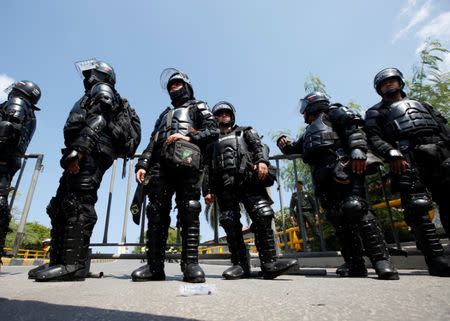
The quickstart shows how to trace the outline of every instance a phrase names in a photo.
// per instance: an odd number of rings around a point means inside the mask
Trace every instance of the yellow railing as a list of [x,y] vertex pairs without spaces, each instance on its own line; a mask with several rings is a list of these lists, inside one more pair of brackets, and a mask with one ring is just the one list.
[[[292,250],[299,251],[302,249],[303,240],[298,238],[297,233],[300,229],[297,227],[291,227],[286,230],[287,238],[287,244]],[[219,246],[199,246],[199,254],[217,254],[228,253],[227,245],[221,245]],[[243,241],[247,244],[248,248],[251,253],[256,253],[258,252],[256,247],[254,238],[248,238]],[[280,231],[276,233],[276,237],[281,241],[277,244],[280,248],[284,248],[283,236],[284,232]],[[308,240],[313,241],[314,240],[312,236]]]
[[[48,251],[40,250],[35,250],[19,249],[16,257],[28,259],[29,258],[39,259],[40,258],[46,258],[47,252]],[[13,249],[11,248],[4,248],[5,252],[12,252]]]
[[[397,208],[401,207],[401,200],[399,197],[398,199],[394,199],[389,201],[389,206],[393,208]],[[397,228],[402,228],[407,227],[406,221],[402,220],[394,220],[394,227]],[[385,209],[388,207],[387,206],[386,202],[381,202],[373,205],[372,204],[372,209]],[[430,220],[433,220],[436,214],[435,209],[431,209],[428,213]]]

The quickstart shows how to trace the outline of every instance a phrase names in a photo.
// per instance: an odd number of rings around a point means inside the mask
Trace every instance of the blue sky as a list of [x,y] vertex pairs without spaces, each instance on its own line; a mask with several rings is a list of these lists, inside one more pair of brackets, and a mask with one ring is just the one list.
[[[270,141],[270,132],[285,130],[295,132],[303,124],[296,107],[298,99],[305,95],[303,84],[310,73],[320,76],[333,100],[345,103],[353,99],[366,108],[377,102],[378,98],[372,86],[373,75],[384,67],[397,66],[408,77],[418,57],[417,51],[427,37],[438,38],[448,49],[450,45],[450,4],[446,1],[405,0],[401,1],[266,1],[199,1],[128,1],[126,5],[118,1],[62,1],[2,0],[0,4],[0,18],[4,27],[2,34],[2,57],[0,61],[0,90],[14,80],[29,79],[39,84],[43,93],[39,105],[43,109],[38,114],[38,127],[27,152],[45,154],[44,164],[28,219],[50,225],[44,209],[56,190],[61,171],[59,166],[60,150],[63,146],[62,127],[73,104],[83,93],[82,81],[73,65],[74,61],[95,57],[109,62],[115,69],[118,77],[117,88],[123,97],[127,97],[142,119],[143,137],[139,152],[145,148],[156,118],[170,101],[159,85],[159,73],[166,67],[178,67],[190,75],[197,98],[208,102],[211,107],[220,100],[228,100],[236,106],[238,124],[255,126],[275,153],[277,148]],[[109,241],[119,241],[122,227],[126,181],[116,178]],[[99,218],[91,241],[100,242],[102,236],[110,174],[106,173],[100,192],[97,211]],[[138,228],[128,219],[127,241],[135,242],[138,237]],[[202,218],[201,234],[203,241],[212,238],[212,232]],[[25,183],[16,206],[22,208],[27,188]],[[450,71],[450,55],[444,60],[444,68]]]

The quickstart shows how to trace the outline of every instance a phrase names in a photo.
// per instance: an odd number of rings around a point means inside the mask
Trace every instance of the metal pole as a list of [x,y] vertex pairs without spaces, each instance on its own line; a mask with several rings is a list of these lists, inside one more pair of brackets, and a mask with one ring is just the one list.
[[27,218],[30,208],[34,192],[38,179],[39,173],[42,168],[43,155],[41,153],[37,158],[29,189],[27,195],[22,214],[20,222],[18,228],[13,248],[13,256],[17,255],[22,239],[24,235],[24,231]]
[[284,245],[284,252],[286,253],[288,246],[287,235],[286,231],[285,216],[283,203],[282,188],[282,180],[280,174],[280,170],[279,159],[276,159],[277,175],[277,182],[278,188],[277,186],[279,196],[280,206],[281,210],[280,210],[282,218],[283,241]]
[[387,195],[385,185],[383,180],[383,176],[381,170],[381,166],[377,166],[377,170],[380,177],[383,195],[388,212],[389,216],[390,224],[395,243],[396,243],[397,249],[400,250],[402,249],[399,240],[398,232],[395,228],[394,223],[392,211]]
[[306,251],[310,251],[310,247],[308,243],[308,241],[305,224],[303,217],[303,214],[301,206],[302,205],[301,201],[302,195],[298,187],[297,181],[298,183],[298,177],[296,160],[294,158],[293,163],[295,178],[295,182],[297,193],[297,207],[298,219],[299,227],[301,230],[302,237],[303,241],[303,250]]
[[9,206],[11,210],[13,207],[14,202],[17,192],[17,191],[20,185],[21,179],[23,175],[24,170],[27,163],[27,158],[24,158],[22,164],[17,180],[12,194]]
[[124,216],[122,234],[121,241],[122,243],[126,243],[126,235],[127,225],[128,213],[129,211],[128,206],[132,181],[133,165],[134,161],[135,160],[131,159],[129,164],[128,175],[127,190],[125,202],[124,212]]
[[112,168],[111,178],[110,183],[108,199],[107,210],[105,222],[104,234],[103,239],[103,243],[107,243],[110,214],[111,209],[112,197],[114,186],[116,172],[117,164],[117,160],[114,160]]

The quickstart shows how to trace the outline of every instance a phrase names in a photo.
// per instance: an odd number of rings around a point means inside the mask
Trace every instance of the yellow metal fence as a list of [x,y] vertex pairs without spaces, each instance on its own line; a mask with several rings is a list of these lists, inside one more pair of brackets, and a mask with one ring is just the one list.
[[[19,249],[18,253],[16,257],[28,259],[30,258],[35,259],[45,259],[48,252],[43,250],[35,250]],[[10,252],[14,249],[10,248],[5,248],[6,253]]]

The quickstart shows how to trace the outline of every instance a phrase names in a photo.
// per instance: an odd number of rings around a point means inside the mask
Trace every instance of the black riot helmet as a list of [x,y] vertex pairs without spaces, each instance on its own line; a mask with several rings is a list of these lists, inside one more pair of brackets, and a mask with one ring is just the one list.
[[41,90],[37,84],[31,81],[24,80],[22,81],[18,81],[9,86],[5,91],[8,95],[8,99],[12,97],[18,96],[23,97],[29,101],[33,105],[34,109],[40,110],[35,106],[39,100],[41,96]]
[[375,77],[374,78],[374,87],[377,93],[381,96],[383,96],[383,95],[380,90],[381,84],[383,81],[389,78],[397,78],[400,83],[400,89],[399,89],[402,93],[402,95],[404,95],[403,90],[405,83],[401,71],[396,68],[386,68],[377,73]]
[[314,92],[307,94],[304,98],[300,100],[299,105],[300,103],[300,112],[301,114],[305,114],[307,113],[312,115],[317,114],[326,110],[329,108],[330,102],[328,98],[324,93],[320,92]]
[[220,123],[219,125],[232,127],[235,123],[235,117],[236,111],[233,105],[230,103],[226,101],[221,101],[214,105],[212,109],[212,114],[216,117],[218,116],[220,112],[227,111],[230,113],[230,117],[231,119],[229,123],[225,124]]
[[[176,106],[180,105],[187,101],[187,100],[194,99],[194,93],[191,82],[188,76],[183,72],[175,68],[167,68],[162,71],[160,78],[160,83],[163,90],[167,90],[171,99],[173,104]],[[170,93],[170,87],[175,81],[179,81],[183,83],[183,87],[176,91]]]
[[81,75],[84,79],[84,85],[86,90],[90,89],[95,84],[101,82],[107,83],[114,86],[116,82],[116,76],[114,70],[111,65],[105,62],[94,59],[90,59],[76,62],[75,65],[77,70]]

